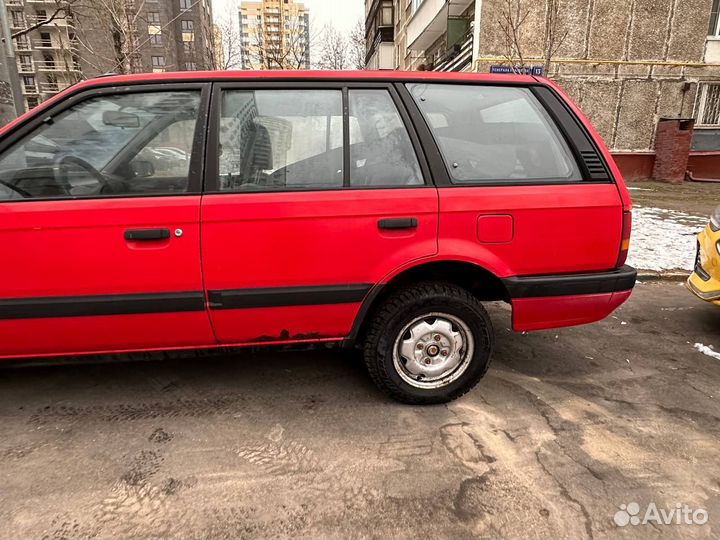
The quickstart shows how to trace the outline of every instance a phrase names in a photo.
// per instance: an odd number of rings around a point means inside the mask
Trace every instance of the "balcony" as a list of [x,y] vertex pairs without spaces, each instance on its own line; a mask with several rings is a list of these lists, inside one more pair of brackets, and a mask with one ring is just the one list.
[[34,67],[32,63],[19,63],[17,64],[18,74],[22,75],[25,74],[33,74],[35,71]]
[[66,64],[65,62],[51,61],[36,61],[35,64],[37,70],[47,72],[63,72],[74,71],[76,72],[81,71],[80,65],[76,63],[70,62]]
[[31,49],[30,43],[27,39],[26,36],[22,36],[21,38],[17,38],[13,41],[15,41],[15,50],[18,51],[30,51]]
[[35,95],[39,94],[38,89],[36,85],[27,85],[23,84],[22,89],[22,93],[25,95]]
[[30,25],[41,24],[42,26],[46,26],[50,25],[55,26],[70,27],[74,27],[74,22],[72,18],[60,17],[48,22],[48,18],[44,16],[30,15],[26,16],[27,24]]
[[461,71],[471,64],[472,60],[473,38],[472,31],[469,31],[455,44],[451,46],[443,53],[438,56],[427,68],[434,71]]
[[50,40],[37,39],[32,41],[33,47],[34,49],[47,50],[64,50],[69,51],[77,49],[77,44],[72,42],[66,43]]
[[69,87],[70,85],[69,83],[61,82],[45,82],[40,84],[40,93],[51,94],[57,93]]
[[367,53],[365,59],[365,63],[368,69],[392,69],[394,66],[394,26],[383,26],[375,29],[375,34],[372,41],[367,48]]
[[409,49],[418,50],[425,50],[446,32],[448,18],[453,18],[461,16],[469,6],[473,4],[475,0],[424,0],[417,7],[407,26],[407,41]]

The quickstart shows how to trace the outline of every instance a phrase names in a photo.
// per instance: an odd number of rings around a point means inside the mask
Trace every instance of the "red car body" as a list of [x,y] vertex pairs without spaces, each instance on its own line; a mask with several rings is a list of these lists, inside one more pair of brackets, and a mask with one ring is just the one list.
[[[475,186],[449,186],[437,181],[437,148],[428,149],[428,130],[419,124],[419,112],[402,100],[403,116],[411,119],[414,140],[427,162],[427,185],[417,188],[239,193],[216,193],[207,189],[207,175],[214,175],[212,163],[204,163],[206,190],[173,196],[43,199],[0,202],[0,242],[4,253],[0,277],[0,358],[314,342],[353,342],[362,334],[364,318],[393,285],[440,275],[445,279],[487,283],[482,299],[510,301],[515,331],[536,330],[588,323],[604,318],[629,297],[635,272],[623,266],[629,235],[630,198],[619,171],[597,132],[562,90],[549,81],[528,76],[462,74],[310,71],[306,72],[200,72],[111,76],[77,84],[6,126],[0,133],[1,153],[66,102],[117,88],[168,85],[196,85],[209,94],[224,84],[266,85],[329,84],[401,85],[409,81],[544,88],[588,136],[606,176],[599,181],[516,183]],[[126,237],[126,230],[168,229],[172,235],[149,242]],[[378,229],[378,221],[416,219],[416,228]],[[208,161],[218,140],[209,121],[204,159]],[[213,100],[203,101],[203,118],[212,114]]]

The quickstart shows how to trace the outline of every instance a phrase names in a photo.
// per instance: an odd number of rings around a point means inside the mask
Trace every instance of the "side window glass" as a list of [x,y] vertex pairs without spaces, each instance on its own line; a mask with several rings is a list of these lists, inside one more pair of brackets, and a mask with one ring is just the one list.
[[[144,168],[155,178],[165,178],[188,179],[194,134],[195,119],[188,119],[175,122],[167,126],[148,143],[131,161],[131,167],[138,171]],[[152,167],[145,167],[148,161]]]
[[553,121],[529,89],[510,87],[440,84],[407,84],[408,89],[425,117],[439,147],[453,183],[472,183],[521,179],[582,181],[581,172],[567,144]]
[[[354,187],[369,186],[373,187],[419,185],[424,183],[419,164],[409,136],[395,105],[387,90],[351,90],[349,92],[349,109],[351,132],[350,143],[350,184]],[[357,130],[351,129],[357,123]]]
[[136,93],[100,96],[88,99],[53,117],[52,121],[43,124],[0,156],[0,201],[33,198],[61,198],[94,197],[152,194],[169,194],[187,191],[191,150],[200,102],[200,91]]
[[252,191],[343,188],[343,146],[342,93],[338,90],[226,90],[222,95],[219,141],[219,191]]

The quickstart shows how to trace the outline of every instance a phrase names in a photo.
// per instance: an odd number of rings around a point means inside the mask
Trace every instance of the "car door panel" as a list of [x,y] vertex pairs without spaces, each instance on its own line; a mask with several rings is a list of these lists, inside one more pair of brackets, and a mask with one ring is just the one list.
[[[174,85],[101,88],[72,96],[19,129],[16,137],[0,141],[0,178],[6,190],[0,193],[0,241],[5,253],[0,278],[0,357],[97,352],[211,345],[216,344],[206,309],[200,262],[200,209],[203,150],[210,85],[178,84]],[[184,161],[141,164],[135,159],[150,141],[187,149]],[[24,189],[23,178],[33,178],[38,189]],[[179,178],[172,186],[164,183],[165,178]]]
[[[0,243],[6,251],[0,295],[0,356],[105,349],[122,349],[211,344],[213,336],[205,310],[199,259],[199,196],[0,203]],[[181,231],[181,235],[158,241],[127,241],[124,236],[127,230],[157,228]],[[62,317],[53,317],[57,313],[67,314]]]
[[[348,334],[363,299],[372,286],[398,267],[420,258],[433,255],[437,250],[437,194],[434,188],[406,189],[208,195],[203,198],[202,216],[203,230],[202,253],[206,288],[209,296],[211,317],[217,337],[222,342],[233,342],[342,337]],[[377,226],[382,219],[415,218],[418,226],[412,229],[384,230]],[[223,292],[254,299],[238,308],[222,300]]]
[[207,163],[206,190],[201,207],[203,273],[212,323],[218,340],[223,343],[283,342],[310,339],[340,339],[348,335],[364,298],[374,285],[401,266],[437,253],[438,203],[437,190],[430,185],[427,169],[414,150],[406,116],[386,84],[354,86],[338,82],[318,86],[286,84],[217,86],[214,91],[209,147],[218,149],[218,156]]

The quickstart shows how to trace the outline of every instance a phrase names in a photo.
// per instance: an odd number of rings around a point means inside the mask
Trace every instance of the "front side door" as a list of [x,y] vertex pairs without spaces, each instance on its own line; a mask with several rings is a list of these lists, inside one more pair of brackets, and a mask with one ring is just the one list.
[[202,201],[202,249],[204,277],[212,323],[218,339],[224,343],[275,342],[340,339],[348,334],[364,297],[386,274],[414,260],[433,255],[437,250],[437,194],[413,145],[414,139],[391,88],[381,85],[354,88],[340,84],[321,87],[270,85],[260,87],[251,85],[219,86],[213,99],[215,125],[208,148],[217,148],[218,157],[208,160],[207,192]]
[[199,220],[203,137],[209,88],[197,85],[156,88],[139,86],[122,89],[95,90],[75,97],[51,110],[4,144],[0,154],[0,241],[4,254],[0,275],[0,357],[209,345],[214,339],[205,308],[200,263],[200,233]]

